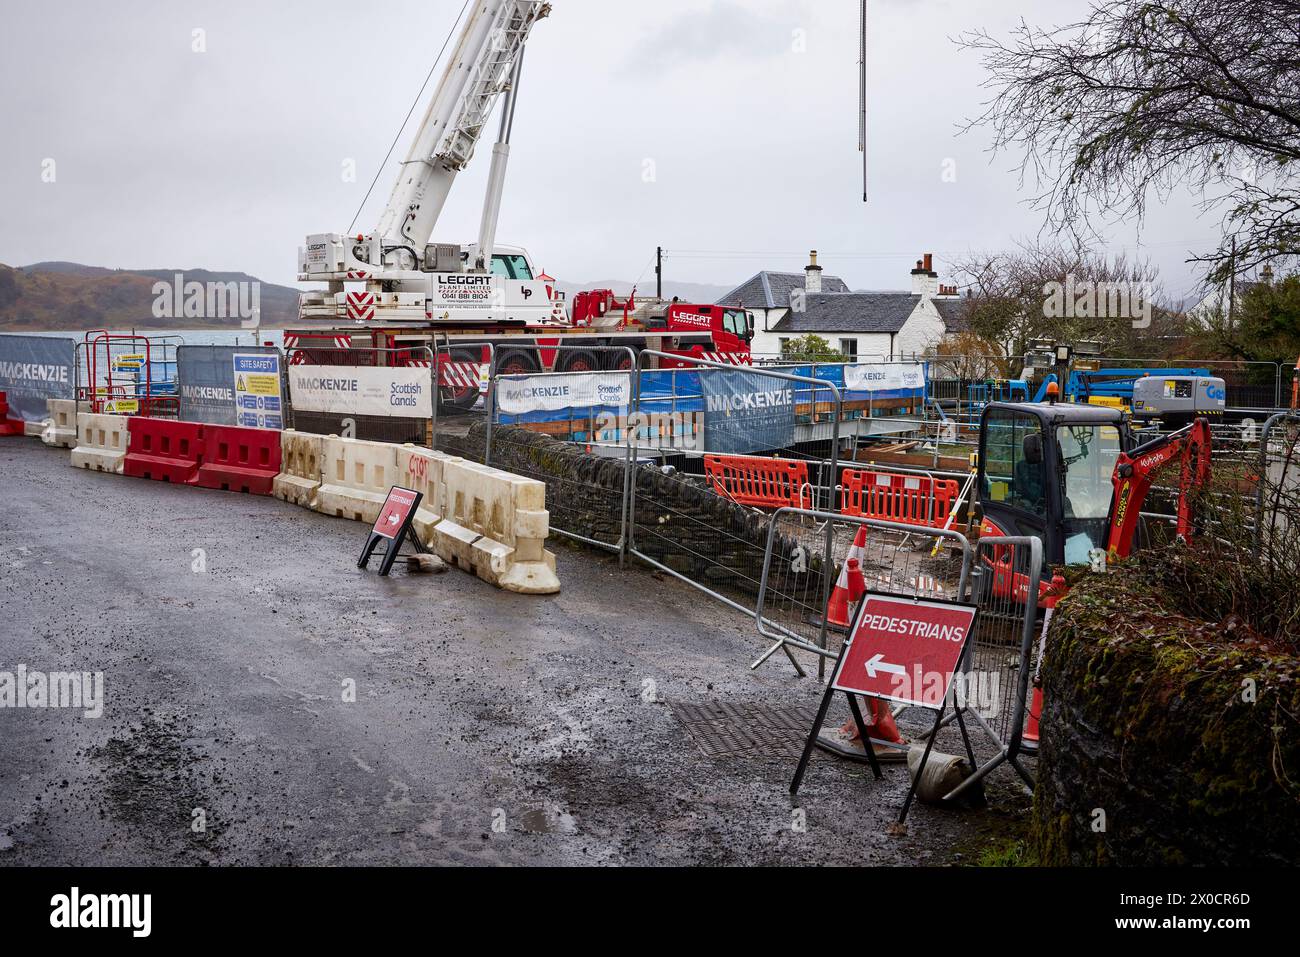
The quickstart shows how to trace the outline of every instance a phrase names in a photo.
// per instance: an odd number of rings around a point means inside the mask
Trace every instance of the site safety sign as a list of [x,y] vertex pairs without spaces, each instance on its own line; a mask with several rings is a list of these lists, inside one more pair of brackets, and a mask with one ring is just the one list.
[[257,354],[237,353],[232,356],[235,387],[236,424],[243,427],[280,429],[284,428],[280,367],[280,356],[276,353],[263,353]]
[[848,648],[842,654],[833,683],[834,689],[934,709],[941,707],[947,695],[975,621],[977,608],[971,605],[871,593],[864,597]]

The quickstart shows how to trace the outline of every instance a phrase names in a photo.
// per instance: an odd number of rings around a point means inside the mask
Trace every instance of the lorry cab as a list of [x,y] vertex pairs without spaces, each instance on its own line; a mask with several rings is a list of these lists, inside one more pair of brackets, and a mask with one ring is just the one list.
[[982,412],[977,493],[984,513],[983,535],[1029,535],[1042,539],[1045,560],[1051,564],[1088,565],[1093,549],[1107,549],[1113,488],[1112,479],[1120,454],[1134,448],[1134,438],[1122,411],[1092,405],[1021,403],[990,403]]
[[[667,333],[669,337],[665,344],[665,351],[695,358],[717,360],[721,357],[748,357],[753,333],[752,315],[745,310],[717,305],[671,302],[660,312],[649,317],[646,323],[647,330]],[[662,360],[661,367],[690,367],[691,364]]]

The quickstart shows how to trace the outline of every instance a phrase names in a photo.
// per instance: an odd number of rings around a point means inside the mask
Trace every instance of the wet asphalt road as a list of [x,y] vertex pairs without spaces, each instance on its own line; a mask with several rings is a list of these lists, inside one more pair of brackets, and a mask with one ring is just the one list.
[[365,529],[276,501],[71,469],[67,454],[30,439],[0,439],[0,669],[103,671],[105,704],[100,719],[57,709],[0,709],[0,864],[933,864],[967,862],[1021,819],[1025,805],[999,770],[985,811],[915,808],[904,835],[888,833],[907,786],[906,772],[895,766],[877,783],[857,767],[817,754],[797,802],[787,792],[792,759],[708,759],[675,719],[668,702],[758,704],[815,709],[821,686],[795,676],[779,655],[756,673],[746,667],[763,646],[751,623],[679,583],[556,544],[563,594],[549,598],[510,596],[456,570],[437,577],[409,576],[399,567],[388,581],[355,568]]

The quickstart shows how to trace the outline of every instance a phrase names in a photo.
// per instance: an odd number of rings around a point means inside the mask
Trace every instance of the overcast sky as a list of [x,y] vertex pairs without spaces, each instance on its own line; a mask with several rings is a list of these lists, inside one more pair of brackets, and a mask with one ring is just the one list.
[[[958,135],[958,125],[986,99],[978,57],[953,45],[952,37],[975,26],[1004,35],[1021,16],[1036,24],[1066,23],[1086,11],[1086,0],[871,0],[869,18],[869,204],[862,204],[857,124],[857,1],[853,0],[555,0],[552,16],[537,26],[528,48],[498,241],[526,246],[541,266],[562,280],[639,279],[648,291],[655,245],[668,249],[666,274],[683,281],[737,284],[760,269],[801,269],[811,248],[854,288],[905,288],[912,261],[934,251],[940,268],[965,250],[997,250],[1038,232],[1042,219],[1025,204],[1013,157],[990,158],[985,133]],[[294,283],[296,250],[308,232],[346,231],[463,0],[143,2],[60,2],[7,4],[1,40],[0,263],[70,260],[113,267],[241,269],[272,282]],[[1186,254],[1214,244],[1218,219],[1198,216],[1192,197],[1180,197],[1151,213],[1140,236],[1130,224],[1107,230],[1112,249],[1151,256],[1171,299],[1191,293],[1197,280]],[[476,236],[491,145],[486,140],[453,192],[433,240],[470,243]],[[356,226],[374,227],[413,131],[409,126]],[[195,29],[203,29],[207,52],[193,52]],[[356,161],[356,182],[343,181],[346,160]],[[55,182],[41,181],[47,159],[54,160]],[[942,179],[949,160],[957,181]]]

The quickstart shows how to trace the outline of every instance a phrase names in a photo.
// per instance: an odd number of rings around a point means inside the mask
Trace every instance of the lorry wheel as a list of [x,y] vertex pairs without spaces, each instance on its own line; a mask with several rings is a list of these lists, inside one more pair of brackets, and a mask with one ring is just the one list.
[[606,356],[605,368],[615,371],[630,371],[634,365],[633,359],[625,353],[611,353]]
[[[439,409],[450,413],[471,411],[479,400],[480,394],[477,382],[470,381],[466,376],[453,376],[452,384],[438,386]],[[458,364],[472,364],[476,366],[480,363],[480,357],[473,352],[465,350],[455,350],[450,353],[448,361]]]
[[595,355],[589,352],[582,351],[570,353],[564,358],[561,371],[576,373],[584,373],[597,371],[600,367]]
[[497,375],[527,375],[539,371],[535,360],[526,353],[520,351],[506,352],[497,362]]

